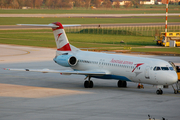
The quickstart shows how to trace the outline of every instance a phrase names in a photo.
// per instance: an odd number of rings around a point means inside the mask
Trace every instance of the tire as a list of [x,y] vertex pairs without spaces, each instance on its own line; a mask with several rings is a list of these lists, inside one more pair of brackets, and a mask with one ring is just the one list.
[[158,96],[160,94],[160,90],[157,90],[156,93]]
[[119,80],[117,84],[118,87],[127,87],[127,82],[125,81]]
[[91,82],[90,80],[89,84],[89,88],[93,88],[94,85],[92,80]]
[[163,93],[163,91],[161,89],[160,92],[161,96]]
[[122,87],[122,81],[120,79],[117,84],[118,87]]
[[127,82],[125,81],[122,82],[122,87],[127,87]]
[[89,88],[89,83],[90,82],[86,81],[84,83],[84,88]]
[[158,95],[162,95],[163,93],[163,91],[161,90],[157,90],[156,93]]

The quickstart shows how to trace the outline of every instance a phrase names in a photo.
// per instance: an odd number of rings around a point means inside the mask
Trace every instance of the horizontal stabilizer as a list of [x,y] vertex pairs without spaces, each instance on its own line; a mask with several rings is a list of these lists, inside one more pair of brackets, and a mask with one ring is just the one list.
[[45,24],[16,24],[22,26],[26,26],[41,27],[47,27],[52,28],[52,29],[54,36],[57,48],[57,51],[71,51],[73,50],[74,51],[79,50],[74,47],[73,48],[72,50],[71,47],[70,45],[64,29],[64,27],[69,27],[82,26],[78,24],[64,25],[63,25],[59,22],[53,22],[55,23]]
[[[41,27],[45,27],[56,28],[60,26],[50,23],[52,24],[18,24],[16,25],[24,26],[28,26]],[[71,27],[80,26],[82,25],[76,24],[72,25],[63,25],[63,27]]]

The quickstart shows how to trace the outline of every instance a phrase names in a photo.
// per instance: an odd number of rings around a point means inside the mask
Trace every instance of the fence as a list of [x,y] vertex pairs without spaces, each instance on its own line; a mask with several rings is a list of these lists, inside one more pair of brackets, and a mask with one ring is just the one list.
[[[106,34],[123,35],[127,35],[144,36],[155,36],[159,35],[160,32],[164,32],[165,30],[165,25],[162,25],[158,26],[110,26],[106,27],[108,26],[103,27],[105,26],[99,27],[100,26],[96,27],[72,27],[74,28],[70,27],[65,29],[67,33],[71,33],[88,34]],[[180,32],[180,25],[168,25],[168,31],[173,32]]]

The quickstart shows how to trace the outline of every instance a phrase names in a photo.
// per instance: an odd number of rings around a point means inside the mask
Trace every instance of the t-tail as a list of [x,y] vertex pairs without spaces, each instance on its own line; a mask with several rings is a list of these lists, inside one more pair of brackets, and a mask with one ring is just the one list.
[[51,27],[53,31],[56,44],[57,48],[57,52],[62,52],[66,51],[66,52],[70,51],[68,52],[72,51],[73,52],[78,50],[79,52],[79,49],[69,44],[69,43],[68,39],[64,30],[64,27],[68,27],[81,26],[79,25],[62,25],[62,24],[58,22],[55,22],[47,25],[37,24],[19,24],[17,25],[31,26],[46,27]]
[[52,28],[54,35],[55,41],[57,46],[57,50],[60,51],[71,51],[71,48],[67,37],[62,24],[58,22],[54,22],[56,23],[52,23],[54,24],[58,26],[59,27],[53,28]]

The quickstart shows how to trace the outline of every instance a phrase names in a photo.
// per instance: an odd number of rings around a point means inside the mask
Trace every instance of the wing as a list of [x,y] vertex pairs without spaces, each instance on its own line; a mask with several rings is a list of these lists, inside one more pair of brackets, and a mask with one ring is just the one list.
[[76,74],[83,75],[92,75],[101,76],[109,74],[108,72],[100,71],[77,71],[63,70],[57,70],[43,69],[15,69],[11,68],[13,69],[9,68],[4,68],[4,70],[17,71],[24,71],[35,72],[50,73],[58,73],[66,75]]

